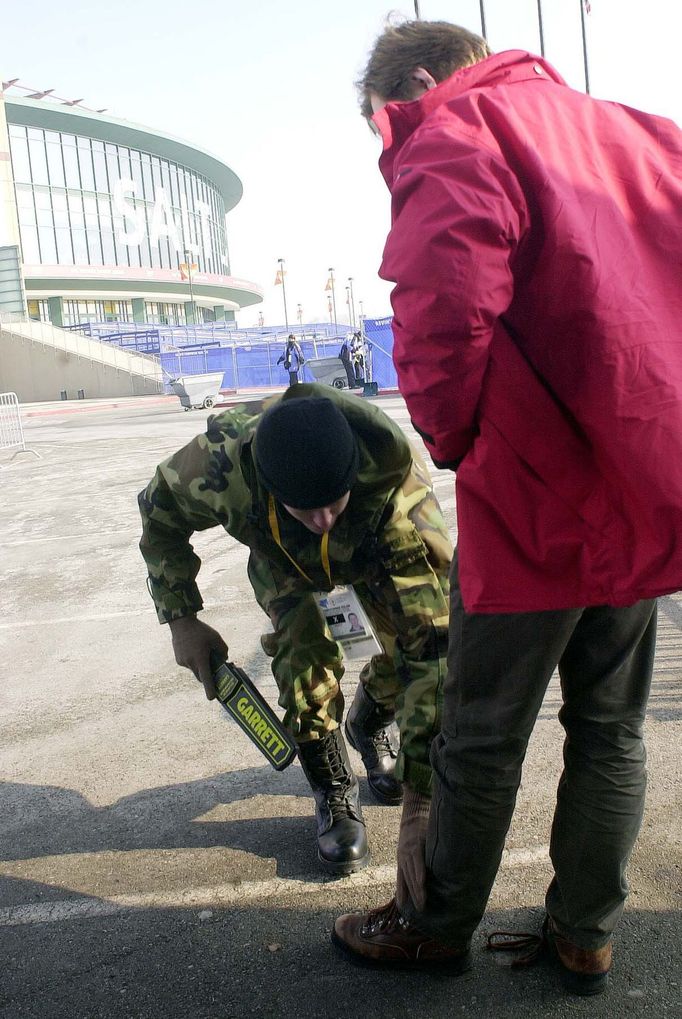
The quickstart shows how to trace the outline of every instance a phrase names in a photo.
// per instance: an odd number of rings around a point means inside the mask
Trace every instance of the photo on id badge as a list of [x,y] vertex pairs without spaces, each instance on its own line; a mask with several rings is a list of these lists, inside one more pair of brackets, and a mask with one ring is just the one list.
[[326,614],[325,618],[328,625],[334,634],[338,637],[353,634],[363,635],[366,632],[360,621],[356,612],[350,611],[347,612],[339,611],[332,614]]
[[347,620],[349,626],[348,633],[365,633],[364,627],[361,624],[356,613],[351,611],[348,614]]
[[318,602],[333,638],[341,644],[345,653],[351,657],[378,653],[381,649],[370,623],[351,585],[318,595]]

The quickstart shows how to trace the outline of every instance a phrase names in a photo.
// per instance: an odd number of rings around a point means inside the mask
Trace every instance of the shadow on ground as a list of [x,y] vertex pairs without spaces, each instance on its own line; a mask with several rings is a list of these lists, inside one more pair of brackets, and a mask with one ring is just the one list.
[[523,910],[489,914],[476,936],[474,971],[455,979],[442,974],[374,971],[350,965],[330,944],[329,933],[338,911],[364,905],[356,891],[330,909],[311,901],[306,909],[259,908],[216,910],[202,920],[196,910],[143,910],[105,918],[72,920],[60,925],[47,923],[1,929],[0,944],[5,962],[0,1002],[1,1019],[236,1019],[255,1015],[263,1019],[345,1017],[454,1019],[458,1015],[523,1019],[563,1016],[615,1017],[645,1015],[679,1017],[682,1013],[679,988],[682,984],[682,933],[677,912],[630,912],[618,932],[613,975],[608,993],[597,999],[566,998],[550,963],[523,970],[510,970],[508,956],[498,958],[482,950],[486,933],[497,928],[525,930],[538,928],[542,912]]
[[[275,775],[268,766],[214,776],[208,779],[145,790],[103,808],[94,806],[78,792],[60,787],[1,782],[0,786],[0,816],[6,819],[0,831],[0,860],[16,861],[71,854],[217,848],[239,851],[263,860],[274,859],[278,878],[306,879],[319,870],[316,858],[314,804],[310,788],[300,768],[292,767],[283,775]],[[13,900],[0,876],[0,908]],[[398,810],[373,807],[390,818],[397,833]],[[365,778],[360,781],[362,803],[373,805]]]

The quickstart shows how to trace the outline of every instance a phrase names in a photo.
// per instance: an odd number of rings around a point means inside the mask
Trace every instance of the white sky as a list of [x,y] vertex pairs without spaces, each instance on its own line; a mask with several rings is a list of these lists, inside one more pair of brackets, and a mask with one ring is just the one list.
[[[354,86],[371,45],[391,9],[413,18],[413,0],[401,0],[393,7],[381,0],[134,0],[35,0],[5,6],[0,41],[0,73],[37,89],[54,88],[58,96],[84,98],[85,105],[173,134],[212,151],[230,165],[244,182],[244,197],[227,221],[233,275],[258,282],[265,289],[265,302],[238,314],[239,326],[255,325],[262,309],[267,325],[283,322],[282,288],[274,286],[278,258],[286,259],[286,292],[290,324],[295,323],[300,302],[305,321],[328,320],[325,286],[330,265],[335,269],[338,317],[347,321],[345,286],[352,275],[357,314],[362,300],[366,316],[390,315],[389,286],[378,279],[377,271],[389,222],[389,196],[376,165],[380,147],[359,116]],[[591,92],[682,121],[681,59],[682,7],[674,0],[591,0],[592,12],[587,19]],[[542,0],[546,56],[574,87],[584,87],[579,0]],[[520,48],[539,52],[536,0],[484,0],[488,37],[493,50]],[[422,19],[454,21],[480,32],[479,0],[419,0]]]

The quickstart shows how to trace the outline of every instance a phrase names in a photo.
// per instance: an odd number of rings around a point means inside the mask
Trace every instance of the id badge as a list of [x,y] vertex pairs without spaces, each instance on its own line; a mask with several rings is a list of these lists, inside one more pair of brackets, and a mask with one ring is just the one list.
[[331,592],[317,592],[316,597],[320,609],[334,639],[342,646],[345,656],[350,659],[370,657],[383,651],[359,599],[351,585],[335,587]]

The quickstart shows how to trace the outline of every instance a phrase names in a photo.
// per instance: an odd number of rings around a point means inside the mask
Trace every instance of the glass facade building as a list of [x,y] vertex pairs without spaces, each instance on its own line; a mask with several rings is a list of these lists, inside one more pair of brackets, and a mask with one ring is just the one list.
[[85,320],[114,320],[176,323],[234,316],[235,310],[263,299],[258,285],[232,278],[226,228],[226,214],[241,198],[241,183],[231,170],[213,156],[169,136],[79,109],[66,109],[50,102],[4,97],[29,316],[36,318],[62,318],[55,324],[72,324]]

